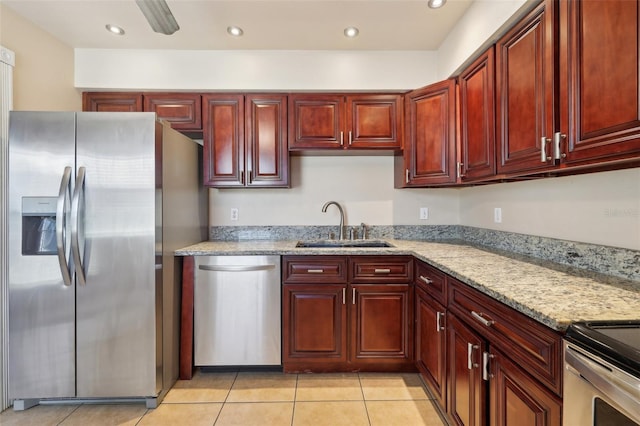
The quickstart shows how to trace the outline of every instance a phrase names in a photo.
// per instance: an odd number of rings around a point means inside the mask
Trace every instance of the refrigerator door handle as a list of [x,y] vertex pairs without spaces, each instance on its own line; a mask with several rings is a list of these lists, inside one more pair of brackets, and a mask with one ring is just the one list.
[[57,203],[56,212],[56,242],[58,259],[63,280],[65,286],[72,286],[72,273],[73,265],[66,255],[66,223],[67,201],[70,197],[70,187],[72,167],[66,166],[61,181]]
[[78,282],[82,286],[86,285],[86,280],[85,273],[81,257],[80,250],[79,234],[78,230],[80,217],[79,212],[79,201],[81,193],[84,189],[84,183],[86,170],[85,167],[79,167],[75,185],[74,193],[71,206],[71,246]]

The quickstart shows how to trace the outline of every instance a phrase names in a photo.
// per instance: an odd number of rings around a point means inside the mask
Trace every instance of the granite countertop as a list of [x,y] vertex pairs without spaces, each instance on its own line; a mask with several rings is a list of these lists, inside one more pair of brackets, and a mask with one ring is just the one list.
[[206,255],[411,255],[427,263],[557,331],[564,331],[570,323],[583,320],[613,320],[640,319],[640,282],[613,277],[506,252],[491,251],[459,242],[432,242],[397,240],[384,240],[395,246],[379,248],[295,248],[297,241],[257,240],[253,241],[207,241],[183,248],[174,253],[179,256]]

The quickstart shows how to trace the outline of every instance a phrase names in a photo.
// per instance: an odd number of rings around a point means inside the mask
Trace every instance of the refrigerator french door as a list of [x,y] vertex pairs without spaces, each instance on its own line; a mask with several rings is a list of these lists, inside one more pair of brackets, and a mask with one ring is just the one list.
[[50,398],[147,398],[147,405],[152,406],[162,386],[161,357],[162,276],[161,265],[155,266],[160,243],[157,231],[160,220],[157,177],[159,171],[157,122],[154,114],[130,113],[12,112],[10,116],[9,154],[9,394],[17,410]]

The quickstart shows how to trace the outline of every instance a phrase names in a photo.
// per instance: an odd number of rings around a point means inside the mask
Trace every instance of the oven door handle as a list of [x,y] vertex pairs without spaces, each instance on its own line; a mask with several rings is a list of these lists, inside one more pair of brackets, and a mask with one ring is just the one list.
[[614,372],[601,363],[590,358],[588,354],[571,347],[567,347],[565,354],[566,369],[571,373],[575,374],[587,381],[600,392],[616,402],[622,408],[635,418],[640,418],[640,405],[637,400],[633,395],[637,395],[638,389],[638,385],[633,385],[632,380],[639,380],[630,377],[627,381],[624,377],[629,375],[624,372]]

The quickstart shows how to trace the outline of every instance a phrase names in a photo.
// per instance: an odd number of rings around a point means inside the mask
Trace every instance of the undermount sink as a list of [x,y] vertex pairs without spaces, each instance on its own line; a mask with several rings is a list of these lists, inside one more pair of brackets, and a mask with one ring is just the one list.
[[298,248],[326,248],[357,247],[368,248],[395,247],[383,240],[310,240],[308,241],[299,241],[296,246]]

